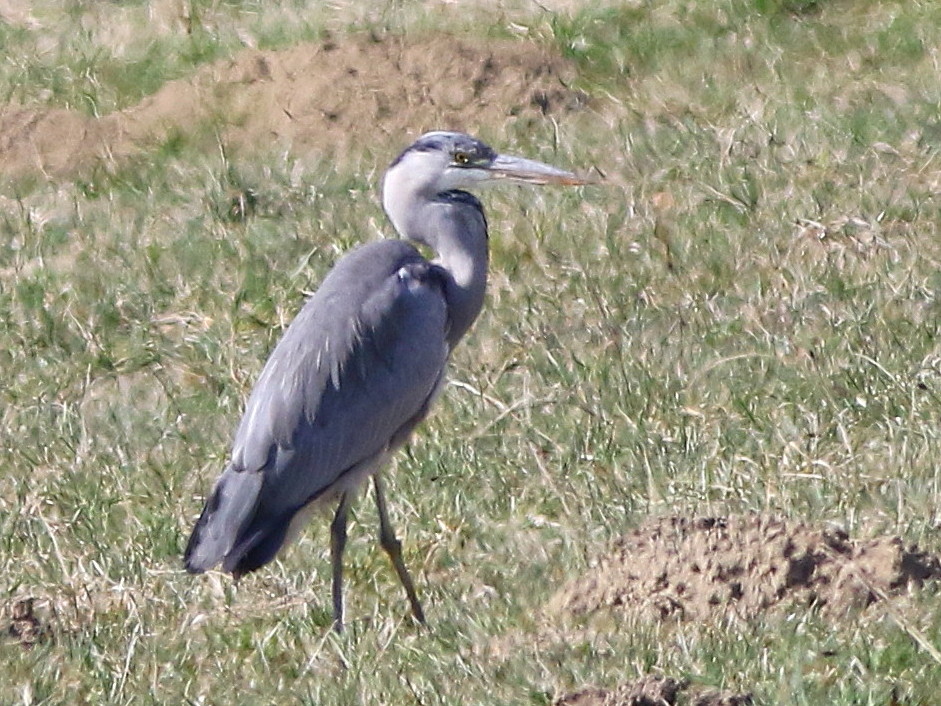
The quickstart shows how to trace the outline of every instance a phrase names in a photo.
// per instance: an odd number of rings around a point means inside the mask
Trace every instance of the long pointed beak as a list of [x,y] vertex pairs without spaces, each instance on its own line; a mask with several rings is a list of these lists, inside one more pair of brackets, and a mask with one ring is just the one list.
[[554,184],[570,186],[592,184],[593,180],[579,176],[571,172],[556,168],[538,161],[500,154],[486,168],[487,175],[494,179],[505,179],[510,181],[540,185]]

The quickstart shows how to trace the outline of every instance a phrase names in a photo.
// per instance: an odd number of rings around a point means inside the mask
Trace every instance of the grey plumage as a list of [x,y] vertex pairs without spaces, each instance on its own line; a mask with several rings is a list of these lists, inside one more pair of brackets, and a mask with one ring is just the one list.
[[230,461],[217,482],[192,533],[185,552],[185,566],[191,572],[203,572],[218,564],[237,577],[272,560],[314,508],[340,502],[331,530],[335,628],[342,628],[342,558],[351,493],[368,477],[373,475],[380,518],[380,539],[404,585],[415,617],[422,622],[424,617],[386,513],[380,467],[426,415],[443,382],[449,354],[479,314],[484,299],[488,255],[486,219],[478,199],[459,189],[497,178],[533,183],[582,184],[583,179],[540,163],[499,155],[477,139],[458,133],[437,132],[425,134],[392,163],[384,180],[383,205],[399,235],[434,249],[438,257],[429,263],[412,244],[401,240],[383,240],[358,247],[340,259],[296,317],[269,358],[251,394],[234,440]]

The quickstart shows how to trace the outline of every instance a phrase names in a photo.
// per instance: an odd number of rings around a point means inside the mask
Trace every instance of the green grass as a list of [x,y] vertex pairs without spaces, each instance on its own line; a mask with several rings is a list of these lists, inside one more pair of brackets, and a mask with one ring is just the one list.
[[168,81],[188,75],[195,67],[230,56],[247,45],[270,50],[319,37],[326,29],[323,13],[317,12],[313,3],[199,0],[172,3],[122,2],[65,2],[50,0],[31,4],[27,21],[0,21],[0,44],[4,45],[5,60],[0,68],[0,81],[7,99],[30,103],[41,102],[72,108],[98,115],[133,105]]
[[[616,685],[648,670],[716,687],[751,691],[765,704],[933,704],[941,667],[912,639],[912,627],[938,646],[941,630],[935,589],[899,603],[908,628],[876,613],[836,624],[800,611],[747,626],[631,625],[599,634],[575,630],[562,642],[544,636],[540,608],[561,583],[580,574],[611,540],[652,514],[762,510],[815,522],[836,521],[860,537],[888,531],[937,551],[941,489],[941,249],[938,152],[941,99],[935,64],[941,33],[938,5],[930,2],[671,2],[552,13],[521,4],[477,27],[457,10],[428,20],[413,3],[339,7],[328,17],[298,3],[190,3],[193,32],[147,24],[145,3],[41,3],[33,10],[38,26],[0,25],[6,52],[0,87],[9,99],[105,112],[132,104],[170,79],[238,50],[240,29],[263,46],[287,46],[329,29],[463,30],[493,37],[512,22],[573,58],[597,109],[522,128],[491,126],[494,145],[569,167],[598,167],[606,183],[570,192],[515,189],[484,195],[492,228],[492,286],[486,311],[453,360],[452,385],[390,476],[394,516],[430,616],[429,631],[411,626],[402,592],[375,541],[375,515],[370,497],[357,504],[348,554],[348,633],[330,634],[326,520],[318,520],[283,559],[234,587],[224,577],[193,578],[180,571],[181,546],[206,490],[222,465],[243,401],[280,331],[338,256],[383,225],[375,176],[400,145],[365,148],[340,166],[266,152],[235,154],[181,138],[143,152],[115,170],[5,184],[0,231],[0,604],[31,594],[56,637],[27,651],[6,645],[0,653],[0,704],[297,703],[544,704],[583,684]],[[134,37],[122,45],[89,20],[103,12],[123,13]],[[232,193],[252,194],[252,213],[244,220],[231,212]]]

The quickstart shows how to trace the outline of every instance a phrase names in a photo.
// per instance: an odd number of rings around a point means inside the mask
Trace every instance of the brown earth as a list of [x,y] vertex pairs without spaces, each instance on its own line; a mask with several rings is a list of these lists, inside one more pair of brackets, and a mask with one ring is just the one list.
[[0,172],[11,175],[38,171],[50,175],[66,175],[98,162],[109,164],[174,135],[194,133],[209,126],[228,147],[287,147],[301,154],[311,151],[335,152],[350,144],[401,144],[427,130],[439,128],[474,131],[582,108],[587,97],[569,86],[575,70],[564,60],[539,45],[520,41],[483,41],[437,36],[421,40],[369,35],[304,44],[282,51],[245,50],[234,58],[200,68],[192,77],[170,82],[135,106],[97,118],[75,111],[14,105],[0,106]]
[[554,706],[678,706],[683,703],[692,706],[748,706],[753,703],[753,697],[749,694],[739,694],[709,690],[704,691],[693,688],[686,682],[666,677],[647,675],[634,682],[621,685],[612,689],[595,688],[591,687],[564,695],[554,702]]
[[703,620],[720,617],[750,620],[771,611],[802,607],[842,616],[890,597],[900,595],[930,580],[941,579],[941,559],[904,544],[899,537],[880,537],[863,541],[853,540],[842,530],[817,528],[804,523],[756,515],[717,518],[692,518],[672,517],[649,520],[632,533],[620,539],[589,573],[568,584],[550,600],[550,612],[564,616],[619,615],[645,616],[652,619]]
[[[614,544],[589,572],[562,588],[550,601],[546,612],[550,623],[598,618],[603,630],[612,630],[612,622],[628,624],[635,620],[674,621],[749,620],[777,612],[810,609],[834,616],[845,616],[906,593],[928,581],[941,579],[941,559],[893,536],[854,541],[846,532],[760,515],[704,518],[652,518]],[[589,687],[560,696],[553,706],[745,706],[754,702],[751,694],[712,690],[668,677],[651,675],[611,688]],[[513,648],[520,636],[511,636],[490,646],[498,652]],[[539,638],[553,642],[553,628]]]
[[51,637],[51,629],[34,614],[34,598],[24,598],[15,600],[9,607],[10,620],[5,630],[8,639],[13,643],[17,644],[26,649]]

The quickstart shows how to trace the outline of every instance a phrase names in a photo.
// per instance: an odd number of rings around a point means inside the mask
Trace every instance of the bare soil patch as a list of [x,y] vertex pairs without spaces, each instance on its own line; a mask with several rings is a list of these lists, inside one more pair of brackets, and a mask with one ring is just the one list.
[[485,41],[437,36],[420,40],[369,35],[329,39],[280,51],[247,50],[232,59],[205,66],[189,78],[170,82],[134,107],[97,118],[75,111],[11,105],[0,108],[0,171],[12,175],[38,171],[51,175],[68,174],[98,162],[112,163],[174,135],[192,133],[209,125],[230,148],[285,147],[299,152],[316,151],[334,152],[350,145],[383,144],[387,137],[398,145],[428,129],[460,129],[475,132],[514,120],[530,120],[581,108],[587,97],[569,86],[575,71],[565,60],[539,45],[518,41]]
[[9,641],[19,645],[25,649],[29,649],[35,644],[49,639],[52,634],[51,629],[38,618],[34,612],[34,598],[24,598],[13,601],[9,607],[10,620],[5,630],[6,635]]
[[853,540],[842,530],[816,528],[807,524],[758,515],[714,518],[691,518],[671,517],[651,520],[617,542],[592,571],[564,587],[550,602],[550,612],[571,616],[628,613],[653,619],[702,620],[733,617],[748,620],[772,611],[802,606],[842,616],[941,577],[941,561],[938,556],[924,552],[896,537],[880,537],[863,541]]
[[591,687],[566,694],[555,701],[553,706],[750,706],[753,702],[753,697],[746,693],[742,694],[712,690],[705,690],[690,686],[689,682],[661,676],[647,675],[634,682],[622,684],[612,689]]

